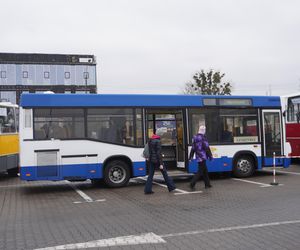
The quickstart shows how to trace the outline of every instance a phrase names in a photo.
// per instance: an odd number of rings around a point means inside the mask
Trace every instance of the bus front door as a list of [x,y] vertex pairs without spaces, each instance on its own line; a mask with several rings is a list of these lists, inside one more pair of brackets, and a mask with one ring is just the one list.
[[146,123],[146,134],[147,138],[151,138],[153,131],[155,130],[157,135],[161,137],[162,150],[163,160],[166,165],[169,169],[174,169],[178,168],[183,169],[185,168],[184,131],[183,119],[182,110],[174,109],[163,109],[159,110],[155,109],[146,110],[146,114],[147,118]]
[[[263,110],[263,128],[264,150],[264,155],[265,159],[264,161],[264,165],[272,165],[272,159],[274,152],[276,156],[281,156],[282,154],[283,147],[282,142],[282,124],[280,112],[279,110]],[[277,159],[275,163],[280,164],[281,159]]]

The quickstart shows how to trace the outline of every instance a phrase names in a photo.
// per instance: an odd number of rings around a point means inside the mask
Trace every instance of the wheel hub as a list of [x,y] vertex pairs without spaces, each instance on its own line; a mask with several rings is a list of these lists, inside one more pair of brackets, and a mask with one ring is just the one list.
[[111,181],[115,183],[119,183],[123,181],[125,177],[125,170],[121,167],[117,166],[115,167],[110,170],[109,177]]
[[238,165],[239,165],[239,169],[243,172],[248,172],[251,167],[249,162],[246,160],[241,160]]

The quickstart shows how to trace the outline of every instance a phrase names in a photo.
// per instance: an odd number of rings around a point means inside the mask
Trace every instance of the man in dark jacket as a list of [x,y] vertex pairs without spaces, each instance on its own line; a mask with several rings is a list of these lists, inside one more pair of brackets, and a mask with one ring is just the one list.
[[176,189],[172,179],[168,176],[166,168],[163,165],[161,150],[161,145],[160,136],[159,136],[154,133],[148,143],[149,147],[149,159],[147,159],[149,162],[149,174],[145,185],[144,192],[146,194],[153,194],[152,188],[152,184],[155,168],[159,168],[163,176],[168,188],[169,192],[170,192]]
[[194,189],[197,180],[202,176],[205,184],[205,188],[210,188],[212,187],[210,183],[206,162],[207,159],[212,160],[212,156],[206,136],[205,137],[206,127],[204,126],[200,126],[198,133],[194,137],[193,135],[193,140],[192,147],[189,158],[190,162],[192,159],[194,154],[196,154],[196,159],[198,163],[198,170],[196,174],[194,175],[190,184],[191,189]]

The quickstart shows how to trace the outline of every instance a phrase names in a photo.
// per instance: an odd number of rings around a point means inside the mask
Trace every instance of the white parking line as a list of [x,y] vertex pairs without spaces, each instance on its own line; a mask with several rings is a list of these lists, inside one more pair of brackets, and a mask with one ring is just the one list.
[[275,222],[259,224],[248,225],[231,227],[218,228],[205,230],[193,231],[177,233],[162,235],[159,236],[163,238],[182,236],[189,235],[203,234],[205,233],[224,232],[229,231],[246,229],[257,228],[265,227],[276,226],[292,224],[299,224],[300,222],[300,220],[292,220],[294,221],[289,221]]
[[[276,173],[282,173],[294,175],[300,175],[300,173],[298,172],[293,172],[278,170],[276,170]],[[272,170],[262,170],[262,171],[271,173],[274,171]]]
[[[186,192],[186,191],[183,193],[174,193],[174,195],[181,195],[192,194],[203,193],[203,191],[198,191]],[[174,190],[176,191],[179,189]]]
[[151,232],[139,235],[132,235],[106,239],[102,239],[98,240],[79,243],[62,245],[55,246],[35,249],[36,250],[53,250],[76,249],[99,248],[103,247],[118,246],[136,245],[151,244],[167,243],[164,238],[176,237],[192,235],[212,233],[234,231],[249,229],[267,227],[271,227],[283,225],[299,224],[300,220],[294,220],[290,221],[286,221],[276,222],[257,224],[238,226],[218,228],[209,229],[205,230],[189,231],[185,232],[174,233],[162,235],[157,235]]
[[153,233],[144,233],[146,234],[136,235],[124,236],[120,237],[105,239],[92,241],[81,243],[62,245],[51,247],[42,248],[36,249],[34,250],[55,250],[76,249],[99,248],[106,247],[134,245],[147,244],[151,244],[166,243],[166,241],[159,236]]
[[242,179],[232,178],[234,180],[244,182],[253,184],[260,185],[260,187],[272,187],[272,185],[258,182],[251,181]]
[[86,202],[93,202],[93,199],[86,194],[82,191],[75,187],[74,185],[70,184],[69,184]]
[[[202,193],[202,191],[194,191],[190,192],[180,189],[176,188],[174,191],[174,195],[190,194]],[[167,188],[167,185],[163,184],[153,181],[153,183],[157,185],[162,187]],[[145,181],[148,179],[144,177],[138,177],[138,179],[141,179]]]
[[[86,202],[95,202],[94,200],[82,191],[79,189],[73,184],[66,181],[64,182],[67,182],[69,186],[73,188],[85,201]],[[83,203],[79,201],[75,201],[75,202],[72,203],[78,204]],[[105,201],[105,199],[100,199],[102,200],[96,200],[97,202],[101,201]]]

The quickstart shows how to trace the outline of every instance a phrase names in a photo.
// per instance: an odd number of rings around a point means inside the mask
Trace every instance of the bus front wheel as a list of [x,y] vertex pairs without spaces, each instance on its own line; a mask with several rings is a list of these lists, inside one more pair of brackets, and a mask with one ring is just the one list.
[[233,173],[235,177],[243,178],[244,177],[248,177],[254,174],[255,168],[254,161],[252,157],[247,155],[242,155],[244,156],[239,156],[235,161],[234,166]]
[[125,163],[125,162],[118,160],[114,160],[110,162],[109,162],[105,168],[104,173],[104,180],[106,184],[110,187],[121,187],[127,185],[128,182],[130,178],[130,172],[128,164]]

